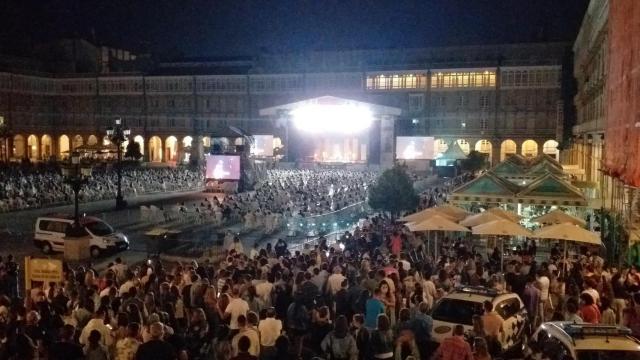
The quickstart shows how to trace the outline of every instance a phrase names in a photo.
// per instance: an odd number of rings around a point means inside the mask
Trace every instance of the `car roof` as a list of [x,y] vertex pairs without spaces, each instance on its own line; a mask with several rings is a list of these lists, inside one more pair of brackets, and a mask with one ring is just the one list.
[[545,331],[550,335],[558,339],[568,347],[578,351],[583,350],[605,350],[628,351],[636,351],[640,352],[640,341],[630,336],[630,329],[619,326],[596,325],[588,324],[579,324],[571,322],[548,322],[542,324],[537,331]]
[[474,302],[483,302],[487,300],[491,301],[494,303],[510,298],[517,298],[517,295],[514,293],[509,293],[503,292],[499,293],[495,290],[482,287],[458,287],[452,292],[444,296],[443,299],[453,299],[469,301]]

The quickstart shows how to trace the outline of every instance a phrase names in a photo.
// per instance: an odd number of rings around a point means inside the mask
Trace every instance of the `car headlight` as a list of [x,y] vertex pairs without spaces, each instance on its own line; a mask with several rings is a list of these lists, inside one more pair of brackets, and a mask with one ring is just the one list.
[[103,243],[106,244],[111,244],[113,242],[112,239],[108,238],[103,238]]

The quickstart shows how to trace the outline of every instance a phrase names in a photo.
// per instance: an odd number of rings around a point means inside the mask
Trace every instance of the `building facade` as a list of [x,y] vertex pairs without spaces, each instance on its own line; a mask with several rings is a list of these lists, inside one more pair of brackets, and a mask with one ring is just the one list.
[[604,151],[604,134],[606,126],[606,89],[608,52],[608,27],[609,5],[608,0],[592,0],[589,5],[573,47],[574,57],[574,74],[577,84],[577,93],[574,98],[574,102],[576,109],[576,124],[571,131],[574,137],[572,145],[564,161],[569,164],[574,164],[584,171],[583,180],[592,183],[599,190],[604,180],[601,170]]
[[466,153],[474,149],[488,154],[494,164],[511,152],[533,157],[542,152],[557,156],[558,141],[562,132],[563,112],[561,90],[562,58],[567,48],[565,43],[545,43],[410,49],[326,51],[287,54],[263,54],[250,58],[188,61],[156,64],[137,73],[119,73],[102,70],[98,73],[38,73],[13,67],[0,73],[0,116],[4,123],[3,156],[16,160],[27,157],[35,161],[64,156],[69,150],[84,144],[96,144],[104,141],[105,130],[116,117],[121,117],[132,131],[131,141],[139,142],[146,160],[156,162],[182,162],[187,152],[199,157],[210,146],[212,138],[227,135],[230,124],[253,134],[272,134],[282,138],[283,131],[274,120],[259,116],[260,109],[322,96],[332,96],[400,108],[402,112],[395,125],[395,135],[435,136],[437,152],[443,152],[455,140]]

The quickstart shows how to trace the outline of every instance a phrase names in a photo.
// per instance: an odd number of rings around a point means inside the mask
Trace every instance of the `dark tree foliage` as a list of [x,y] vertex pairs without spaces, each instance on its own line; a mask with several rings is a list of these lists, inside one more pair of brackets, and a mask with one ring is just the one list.
[[140,149],[140,144],[134,141],[129,141],[124,156],[126,158],[137,160],[141,159],[143,156]]
[[473,149],[468,155],[466,159],[462,160],[461,166],[463,170],[473,173],[477,172],[483,169],[487,166],[487,159],[486,154],[481,153]]
[[416,193],[413,187],[413,182],[408,174],[405,166],[396,165],[392,168],[384,171],[378,178],[375,184],[369,190],[369,197],[368,202],[371,207],[376,210],[388,212],[395,218],[400,212],[415,209],[419,201],[419,197]]

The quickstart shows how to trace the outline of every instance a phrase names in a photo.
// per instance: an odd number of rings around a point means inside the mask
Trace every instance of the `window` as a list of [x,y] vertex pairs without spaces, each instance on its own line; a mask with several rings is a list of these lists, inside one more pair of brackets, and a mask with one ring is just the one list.
[[472,319],[473,315],[479,315],[483,313],[482,307],[482,303],[456,299],[444,298],[436,305],[431,317],[436,320],[458,324],[468,325],[472,325]]
[[489,105],[489,100],[487,95],[481,95],[479,99],[480,107],[480,108],[484,110],[488,109]]
[[173,100],[169,100],[168,102],[168,106],[172,108],[175,107],[175,101]]
[[87,229],[93,234],[99,236],[105,236],[114,233],[114,231],[112,227],[105,223],[100,221],[94,221],[96,222],[91,222],[86,224]]
[[445,107],[446,105],[446,100],[445,96],[440,96],[439,99],[439,106],[441,107]]
[[410,94],[409,97],[409,109],[411,112],[415,112],[422,111],[424,106],[424,94]]
[[503,319],[507,319],[511,317],[516,315],[520,310],[520,301],[514,298],[512,298],[501,302],[496,307],[496,311]]
[[62,233],[66,233],[67,228],[69,224],[64,222],[56,221],[44,220],[40,220],[40,226],[39,224],[40,230],[51,232]]
[[422,74],[413,74],[391,74],[390,75],[384,74],[367,76],[365,84],[368,90],[396,90],[409,89],[426,88],[426,75]]
[[480,126],[482,130],[487,130],[488,126],[488,122],[487,118],[481,118],[480,122]]
[[458,98],[458,106],[461,107],[466,107],[468,104],[469,97],[465,94],[460,94]]
[[174,127],[176,126],[176,122],[175,119],[171,118],[173,119],[169,119],[169,125],[170,127]]
[[460,88],[483,87],[495,87],[495,72],[486,70],[487,71],[472,71],[450,72],[437,72],[431,75],[431,88]]

